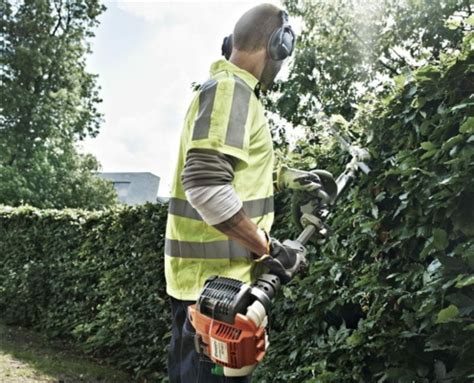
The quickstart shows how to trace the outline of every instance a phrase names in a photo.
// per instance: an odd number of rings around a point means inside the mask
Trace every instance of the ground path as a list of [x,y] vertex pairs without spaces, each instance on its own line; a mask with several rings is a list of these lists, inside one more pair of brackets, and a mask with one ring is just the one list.
[[92,361],[69,350],[59,344],[48,342],[41,336],[23,328],[6,326],[0,323],[0,383],[131,383],[135,381],[127,375],[110,367],[102,365],[97,361]]

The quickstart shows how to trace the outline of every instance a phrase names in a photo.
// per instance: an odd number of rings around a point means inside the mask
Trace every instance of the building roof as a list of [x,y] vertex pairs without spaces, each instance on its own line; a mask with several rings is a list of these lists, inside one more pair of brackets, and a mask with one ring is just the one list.
[[131,205],[143,204],[147,202],[155,203],[157,199],[160,179],[161,178],[149,172],[104,172],[96,174],[102,178],[111,181],[112,181],[117,192],[120,202]]

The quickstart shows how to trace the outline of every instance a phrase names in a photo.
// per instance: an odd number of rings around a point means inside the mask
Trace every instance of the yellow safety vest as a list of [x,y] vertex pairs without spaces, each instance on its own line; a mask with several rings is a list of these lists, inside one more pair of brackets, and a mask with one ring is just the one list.
[[242,201],[245,212],[258,226],[269,232],[274,219],[272,174],[274,158],[272,139],[262,105],[254,91],[258,81],[252,74],[225,60],[219,60],[211,65],[209,80],[204,83],[196,93],[187,112],[181,137],[178,159],[173,181],[166,229],[165,250],[165,274],[168,294],[176,299],[185,300],[196,300],[207,278],[212,275],[219,275],[234,278],[250,284],[263,272],[263,266],[254,263],[248,250],[203,221],[199,214],[188,202],[182,185],[181,178],[187,151],[192,148],[211,149],[238,158],[232,184],[238,196]]

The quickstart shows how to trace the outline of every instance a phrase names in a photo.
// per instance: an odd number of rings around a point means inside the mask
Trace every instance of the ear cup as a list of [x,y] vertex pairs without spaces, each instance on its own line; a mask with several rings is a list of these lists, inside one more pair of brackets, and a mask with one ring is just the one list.
[[294,49],[295,43],[295,35],[293,31],[290,26],[286,26],[288,27],[284,27],[284,31],[282,37],[281,47],[285,52],[286,57],[285,58],[290,56],[292,53]]
[[221,48],[221,53],[227,60],[229,59],[232,52],[233,44],[233,39],[232,34],[224,38]]
[[289,25],[284,25],[273,32],[269,40],[267,48],[268,53],[271,58],[276,61],[284,60],[286,58],[290,56],[294,48],[295,36],[293,31]]

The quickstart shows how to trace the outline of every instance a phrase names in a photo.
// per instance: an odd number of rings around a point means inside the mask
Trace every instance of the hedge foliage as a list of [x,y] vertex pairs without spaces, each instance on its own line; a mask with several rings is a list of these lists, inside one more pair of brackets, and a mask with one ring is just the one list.
[[0,310],[2,319],[9,323],[30,325],[52,337],[58,337],[74,342],[87,353],[107,360],[124,369],[134,372],[137,377],[146,375],[153,381],[162,381],[166,373],[166,357],[165,349],[170,337],[170,313],[168,299],[165,292],[163,262],[164,231],[167,209],[165,205],[147,205],[137,207],[121,207],[102,211],[62,210],[39,210],[28,206],[13,209],[3,208],[0,214]]
[[[270,351],[256,377],[257,382],[466,382],[474,380],[474,116],[473,33],[465,37],[462,49],[424,66],[396,77],[393,91],[380,99],[366,99],[354,121],[345,124],[340,117],[341,127],[356,133],[372,155],[371,173],[358,179],[339,202],[329,223],[335,232],[325,244],[311,252],[310,274],[286,287],[274,306]],[[348,157],[335,146],[322,148],[303,142],[293,153],[294,166],[300,168],[314,160],[339,170]],[[276,237],[290,236],[288,214],[278,214]],[[281,196],[279,206],[287,205],[288,196]]]

